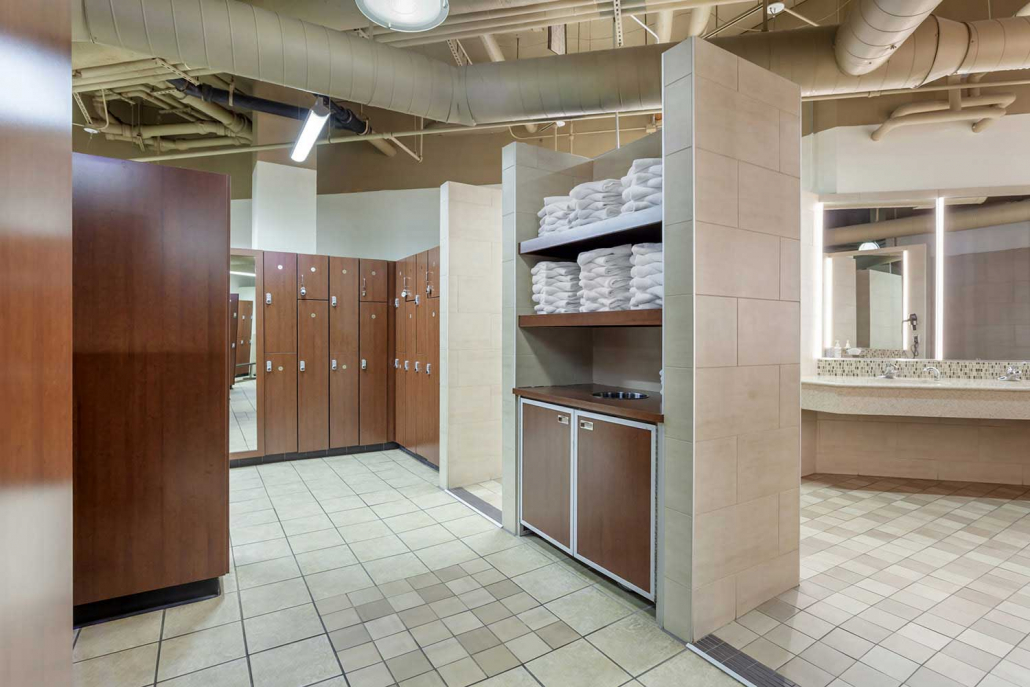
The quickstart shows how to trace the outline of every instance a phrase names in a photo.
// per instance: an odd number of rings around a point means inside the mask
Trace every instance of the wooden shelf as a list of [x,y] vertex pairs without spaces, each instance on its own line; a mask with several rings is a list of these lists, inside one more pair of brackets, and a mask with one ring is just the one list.
[[598,248],[610,247],[629,243],[662,242],[662,224],[663,208],[658,206],[652,208],[622,215],[581,227],[522,241],[519,247],[520,254],[574,259],[579,253]]
[[602,312],[531,315],[521,315],[518,319],[520,328],[553,327],[660,327],[662,323],[662,309],[650,309],[648,310],[637,310]]

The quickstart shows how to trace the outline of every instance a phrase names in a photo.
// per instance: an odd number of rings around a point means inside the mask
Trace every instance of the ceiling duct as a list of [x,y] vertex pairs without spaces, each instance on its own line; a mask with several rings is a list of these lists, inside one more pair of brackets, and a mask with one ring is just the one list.
[[[824,242],[826,246],[843,245],[883,239],[934,233],[935,218],[933,213],[926,213],[902,218],[858,225],[847,226],[826,230]],[[1004,225],[1030,221],[1030,199],[981,206],[969,209],[955,210],[950,209],[946,211],[945,231],[961,231],[985,227]]]
[[862,75],[874,71],[886,62],[898,47],[906,41],[939,4],[942,0],[860,0],[851,10],[836,32],[835,51],[837,63],[842,71],[851,75]]

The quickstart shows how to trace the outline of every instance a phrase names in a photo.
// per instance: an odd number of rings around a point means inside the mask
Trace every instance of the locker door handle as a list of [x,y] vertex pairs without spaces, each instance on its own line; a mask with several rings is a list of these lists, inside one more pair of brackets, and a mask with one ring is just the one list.
[[409,366],[409,362],[410,361],[406,360],[404,362],[404,370],[407,371],[410,369]]
[[427,375],[430,375],[431,373],[431,363],[427,363],[426,366],[425,371]]
[[337,307],[337,297],[332,295],[331,300],[331,306],[333,307]]
[[265,297],[265,304],[267,305],[271,305],[272,303],[272,296],[271,292],[266,292]]
[[394,301],[394,306],[395,308],[399,308],[399,298],[395,298]]
[[367,368],[367,363],[366,359],[362,359],[361,362],[361,370],[366,370]]
[[266,372],[271,373],[272,371],[272,362],[269,360],[270,361],[266,361]]
[[557,420],[559,424],[568,425],[569,423],[569,417],[567,416],[561,415],[557,415]]
[[331,362],[331,370],[336,371],[337,369],[337,361],[338,360],[334,359]]
[[418,294],[416,294],[414,299],[416,304],[416,306],[420,305],[420,295]]
[[415,372],[418,373],[419,371],[420,361],[415,361],[414,368]]
[[579,424],[580,429],[591,431],[593,430],[593,424],[591,421],[581,420]]
[[302,296],[306,296],[306,288],[305,286],[301,286],[300,291],[300,295]]
[[395,369],[399,369],[400,365],[400,363],[399,359],[395,359],[394,364]]
[[305,369],[305,361],[301,360],[299,364],[299,371],[304,373]]
[[366,278],[362,276],[362,280],[361,295],[364,296],[366,295]]
[[236,345],[234,341],[231,346],[231,348],[235,349]]

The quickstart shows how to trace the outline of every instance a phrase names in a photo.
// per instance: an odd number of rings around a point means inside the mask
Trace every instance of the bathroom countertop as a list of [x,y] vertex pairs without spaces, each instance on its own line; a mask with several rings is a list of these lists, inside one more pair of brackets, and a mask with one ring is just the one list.
[[[572,385],[514,388],[513,392],[516,396],[588,411],[654,424],[662,423],[664,419],[661,409],[661,392],[590,384]],[[591,395],[599,391],[624,391],[648,394],[649,398],[637,400],[623,400],[598,398]]]
[[1030,396],[1019,392],[1030,392],[1030,381],[1016,382],[1003,382],[998,380],[902,378],[807,376],[802,378],[802,409],[836,414],[1026,420],[1030,419]]

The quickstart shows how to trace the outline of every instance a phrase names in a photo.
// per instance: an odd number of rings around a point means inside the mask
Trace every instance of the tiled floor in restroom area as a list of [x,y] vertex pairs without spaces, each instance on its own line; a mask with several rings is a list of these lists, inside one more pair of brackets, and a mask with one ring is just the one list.
[[256,379],[241,379],[236,381],[230,389],[229,446],[230,453],[251,451],[257,449]]
[[804,687],[1027,687],[1030,683],[1030,492],[1029,487],[829,475],[818,475],[803,479],[801,491],[801,585],[715,632],[715,636]]
[[157,683],[170,687],[386,687],[461,687],[475,683],[491,687],[577,687],[729,685],[737,684],[657,627],[651,605],[618,589],[534,537],[517,538],[496,527],[437,487],[438,473],[396,450],[231,469],[230,516],[233,569],[223,580],[224,595],[216,599],[83,628],[75,637],[75,687],[141,687]]
[[464,487],[466,490],[491,505],[498,510],[502,510],[502,486],[500,480],[492,480]]

